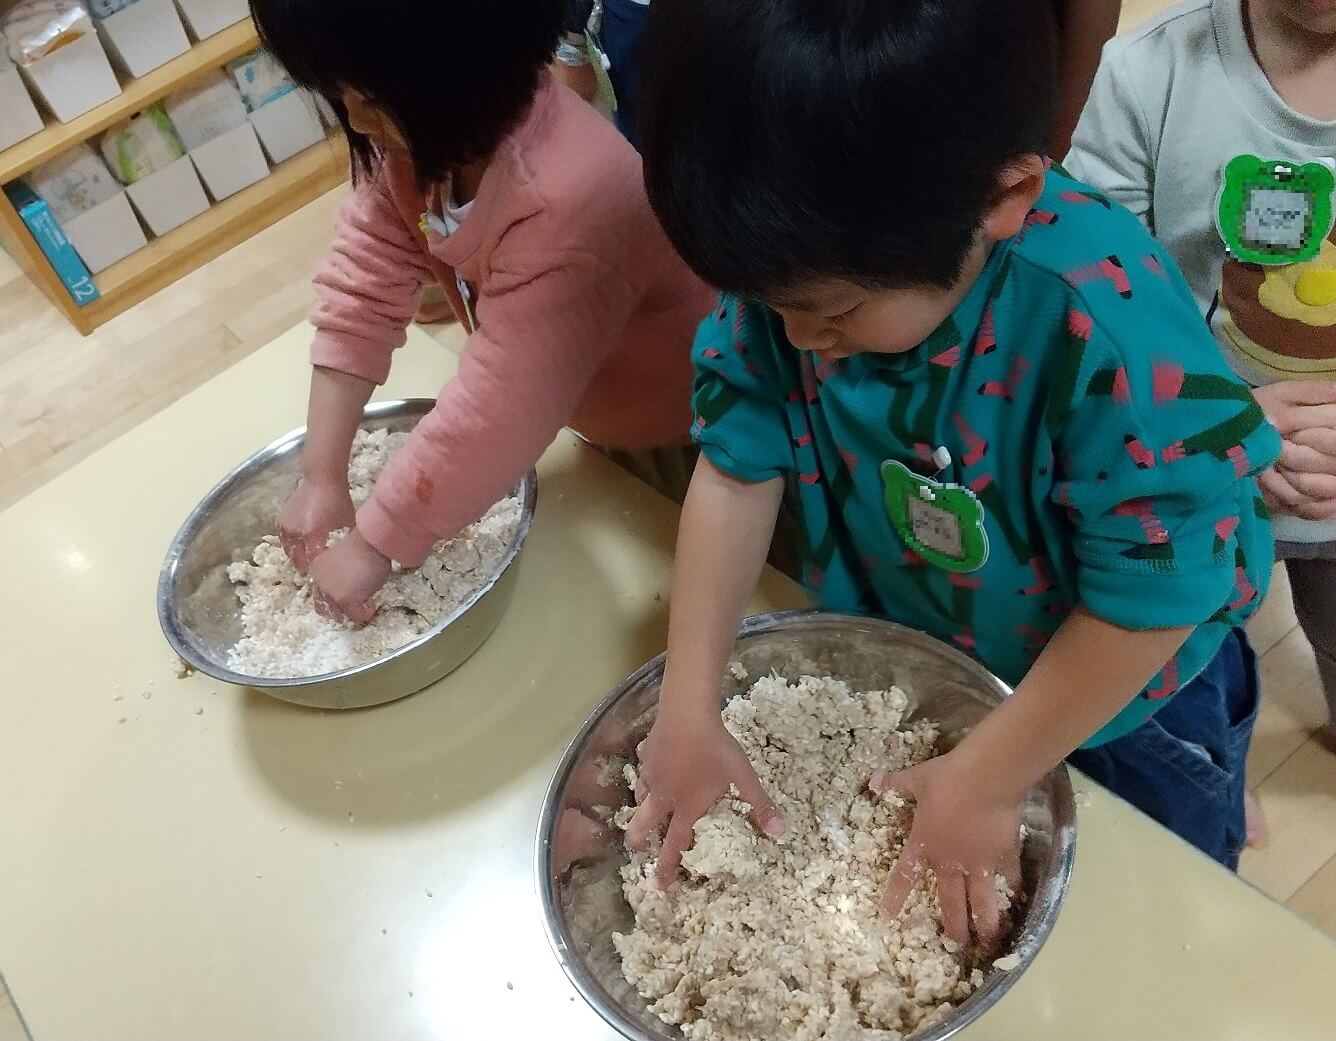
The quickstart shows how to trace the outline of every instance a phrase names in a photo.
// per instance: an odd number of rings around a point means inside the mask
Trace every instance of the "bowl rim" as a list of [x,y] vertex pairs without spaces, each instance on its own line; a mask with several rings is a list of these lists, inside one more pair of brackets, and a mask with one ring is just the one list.
[[[509,546],[489,578],[447,616],[403,646],[379,658],[346,669],[304,677],[268,678],[234,672],[201,653],[181,622],[173,587],[183,556],[217,503],[241,481],[302,444],[308,430],[304,424],[273,440],[238,464],[211,488],[188,515],[171,542],[159,574],[156,593],[158,619],[164,635],[174,652],[192,668],[221,682],[261,690],[281,690],[350,679],[381,667],[420,648],[465,615],[495,587],[518,557],[530,533],[537,505],[538,486],[536,470],[528,471],[516,486],[521,502],[521,521]],[[431,398],[401,398],[370,403],[364,408],[359,429],[367,423],[407,415],[426,416],[437,404]]]
[[[539,820],[534,863],[544,929],[549,945],[569,982],[602,1020],[629,1041],[662,1041],[628,1020],[615,1000],[573,954],[564,935],[558,888],[551,869],[552,841],[563,807],[560,800],[573,768],[594,730],[621,699],[664,668],[666,651],[646,662],[613,688],[589,714],[564,751],[546,791]],[[977,990],[956,1008],[958,1015],[908,1037],[906,1041],[945,1041],[976,1021],[999,1002],[1027,970],[1049,938],[1069,891],[1075,856],[1076,824],[1075,795],[1067,765],[1061,762],[1035,786],[1050,788],[1054,796],[1053,844],[1048,857],[1057,869],[1037,886],[1031,905],[1039,910],[1024,920],[1011,953],[1020,957],[1015,968],[995,973],[987,990]],[[984,678],[1003,699],[1012,696],[1013,689],[971,656],[919,630],[873,616],[827,611],[817,607],[756,614],[742,619],[736,639],[795,628],[812,621],[843,625],[869,626],[922,643],[928,643]]]

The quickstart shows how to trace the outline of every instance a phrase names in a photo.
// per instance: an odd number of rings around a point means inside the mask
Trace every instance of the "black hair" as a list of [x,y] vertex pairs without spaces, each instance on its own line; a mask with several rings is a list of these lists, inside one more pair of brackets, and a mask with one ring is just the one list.
[[871,288],[954,284],[1005,167],[1028,154],[1043,155],[1056,97],[1056,41],[1051,0],[663,0],[650,5],[643,60],[641,138],[649,199],[679,253],[700,276],[719,289],[765,299],[814,279],[843,279]]
[[404,137],[421,185],[441,182],[452,168],[489,156],[526,113],[565,24],[569,0],[249,0],[261,39],[297,82],[328,100],[348,135],[355,177],[373,172],[379,157],[370,140],[352,130],[340,94],[350,87],[387,114]]
[[588,29],[592,18],[595,6],[594,0],[566,0],[567,15],[565,25],[565,31],[583,36]]

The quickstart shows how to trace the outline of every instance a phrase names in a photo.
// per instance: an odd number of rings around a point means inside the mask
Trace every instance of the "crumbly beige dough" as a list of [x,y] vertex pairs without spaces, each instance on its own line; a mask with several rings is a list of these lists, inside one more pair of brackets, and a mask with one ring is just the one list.
[[[420,569],[404,570],[396,564],[392,576],[376,598],[379,609],[372,622],[360,628],[319,617],[312,604],[310,580],[291,565],[276,536],[266,536],[248,560],[232,564],[227,571],[240,599],[243,636],[229,652],[228,667],[241,674],[269,678],[297,678],[321,675],[373,661],[403,646],[461,605],[492,575],[514,538],[523,512],[518,498],[506,497],[456,537],[438,543]],[[360,507],[369,497],[379,475],[409,435],[382,431],[357,433],[349,465],[349,483],[354,504]],[[347,532],[335,532],[333,542]]]
[[[923,720],[902,724],[908,701],[900,689],[859,693],[833,677],[804,676],[794,684],[770,675],[727,704],[723,717],[787,819],[786,837],[777,842],[757,834],[745,818],[748,807],[735,798],[723,802],[695,826],[695,846],[682,858],[686,876],[665,892],[654,887],[654,854],[633,854],[622,872],[624,893],[635,914],[635,929],[613,937],[626,977],[659,1017],[696,1041],[896,1041],[936,1021],[983,982],[981,971],[968,967],[957,945],[943,935],[932,876],[917,887],[899,918],[888,921],[879,914],[881,895],[912,818],[904,802],[892,796],[878,801],[866,789],[875,770],[904,768],[932,757],[938,734],[935,724]],[[614,820],[625,828],[632,811],[623,809]]]

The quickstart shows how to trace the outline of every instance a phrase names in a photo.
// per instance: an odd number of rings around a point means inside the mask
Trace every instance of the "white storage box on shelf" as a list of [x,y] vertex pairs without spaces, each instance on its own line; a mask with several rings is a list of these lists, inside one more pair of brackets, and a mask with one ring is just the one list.
[[303,91],[293,90],[281,97],[264,105],[251,113],[250,118],[271,161],[277,164],[324,140],[325,136],[317,111]]
[[162,236],[207,211],[209,203],[191,158],[186,156],[168,166],[129,186],[126,191],[136,209],[155,236]]
[[164,98],[163,106],[174,129],[187,150],[192,150],[221,135],[244,125],[248,120],[248,113],[236,88],[222,72],[218,71],[206,75],[189,87]]
[[99,31],[110,53],[131,77],[140,77],[187,52],[191,46],[173,0],[137,0],[127,7],[98,22]]
[[121,89],[99,38],[90,33],[24,67],[22,71],[37,94],[61,122],[69,122],[119,95]]
[[248,122],[191,150],[190,154],[214,201],[221,201],[268,176],[269,168],[254,129]]
[[0,72],[0,150],[5,149],[43,130],[43,122],[17,69],[11,67]]
[[146,237],[125,193],[121,191],[109,200],[63,223],[63,230],[90,271],[95,274],[130,255],[147,244]]
[[230,26],[242,21],[250,16],[248,0],[177,0],[178,5],[192,34],[196,40],[202,40],[217,33]]

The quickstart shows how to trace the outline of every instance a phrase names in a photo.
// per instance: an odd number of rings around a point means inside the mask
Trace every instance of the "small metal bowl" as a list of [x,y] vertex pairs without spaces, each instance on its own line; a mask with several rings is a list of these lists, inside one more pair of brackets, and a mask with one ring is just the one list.
[[[627,804],[632,796],[624,790],[612,798],[597,784],[598,763],[606,757],[630,757],[653,723],[665,660],[661,655],[630,676],[593,712],[567,750],[550,784],[541,819],[537,857],[538,880],[547,933],[561,966],[583,997],[610,1026],[632,1041],[677,1041],[683,1034],[659,1020],[624,978],[610,934],[629,931],[635,920],[622,894],[619,870],[627,860],[619,837],[596,824],[589,802]],[[954,746],[990,709],[1012,693],[1006,685],[964,654],[924,634],[880,620],[814,611],[793,611],[753,617],[744,621],[733,657],[753,679],[773,671],[790,680],[804,674],[833,675],[864,691],[899,685],[911,699],[910,719],[921,715],[941,722],[943,748]],[[1031,963],[1051,932],[1068,887],[1074,855],[1076,806],[1066,767],[1057,768],[1028,794],[1024,815],[1027,835],[1022,849],[1026,915],[1013,941],[1016,968],[989,972],[982,986],[942,1021],[913,1035],[912,1041],[944,1041],[978,1018],[1006,993]],[[721,699],[743,693],[750,683],[725,676]]]
[[[165,636],[178,655],[193,668],[226,683],[250,687],[291,703],[328,709],[364,708],[406,697],[441,679],[471,656],[496,628],[511,598],[518,572],[517,562],[531,526],[537,498],[537,475],[530,471],[515,490],[522,502],[522,516],[515,538],[490,578],[460,607],[410,643],[381,658],[359,666],[314,677],[275,679],[238,674],[227,667],[228,652],[242,636],[239,599],[226,573],[229,564],[248,558],[260,540],[276,531],[278,510],[297,485],[299,458],[305,435],[304,427],[287,434],[256,453],[223,479],[191,513],[170,547],[159,578],[157,597],[158,616]],[[365,408],[362,429],[409,432],[435,405],[432,399],[379,402]]]

